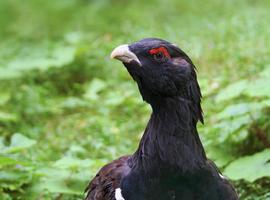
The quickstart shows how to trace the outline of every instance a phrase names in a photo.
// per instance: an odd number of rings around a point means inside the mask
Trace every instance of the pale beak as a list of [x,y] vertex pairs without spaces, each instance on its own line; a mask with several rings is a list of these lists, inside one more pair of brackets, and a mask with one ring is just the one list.
[[129,48],[127,44],[123,44],[125,45],[121,45],[117,47],[112,51],[111,56],[112,59],[117,59],[123,62],[124,63],[130,63],[132,61],[136,61],[141,67],[141,63],[138,58],[134,53],[129,50]]

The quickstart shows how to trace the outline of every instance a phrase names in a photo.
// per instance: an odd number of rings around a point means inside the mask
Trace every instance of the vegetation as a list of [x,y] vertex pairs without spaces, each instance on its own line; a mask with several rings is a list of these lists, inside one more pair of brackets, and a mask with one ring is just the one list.
[[214,160],[226,176],[233,180],[242,199],[249,200],[258,199],[262,200],[270,199],[270,99],[270,58],[270,36],[269,15],[270,2],[266,0],[244,0],[234,1],[208,0],[204,1],[186,0],[182,1],[174,0],[170,1],[152,0],[147,1],[101,0],[30,0],[26,1],[0,0],[0,7],[0,147],[0,199],[82,199],[85,186],[90,179],[103,164],[121,155],[134,152],[151,111],[148,105],[143,102],[135,85],[124,68],[117,62],[109,60],[110,51],[117,45],[134,41],[147,37],[160,37],[176,43],[190,55],[197,67],[204,98],[205,126],[199,125],[200,135],[206,148],[208,157]]

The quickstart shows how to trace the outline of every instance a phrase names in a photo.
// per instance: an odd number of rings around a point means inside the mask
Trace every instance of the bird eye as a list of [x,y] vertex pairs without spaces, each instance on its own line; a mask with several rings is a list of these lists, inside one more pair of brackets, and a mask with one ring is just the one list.
[[164,47],[158,47],[160,48],[155,48],[150,50],[149,52],[153,57],[156,60],[160,62],[163,62],[169,59],[170,57],[168,50]]
[[165,57],[163,53],[162,52],[158,52],[158,53],[153,55],[154,59],[157,60],[161,60],[161,61],[165,60]]

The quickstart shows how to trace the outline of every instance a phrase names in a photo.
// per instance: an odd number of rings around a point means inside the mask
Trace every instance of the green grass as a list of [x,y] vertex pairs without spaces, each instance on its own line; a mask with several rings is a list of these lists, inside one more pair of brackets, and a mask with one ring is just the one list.
[[[270,67],[270,26],[269,1],[265,0],[216,1],[212,0],[202,1],[179,1],[175,0],[169,1],[79,0],[63,0],[53,1],[31,0],[27,1],[1,0],[0,5],[0,133],[0,199],[78,199],[82,197],[84,188],[89,180],[103,164],[124,154],[129,154],[135,151],[151,111],[149,107],[142,100],[136,86],[120,63],[110,60],[109,55],[114,46],[124,43],[129,43],[147,37],[159,37],[178,44],[191,57],[198,69],[198,75],[204,98],[203,105],[206,121],[205,126],[198,126],[209,157],[215,160],[221,168],[225,169],[232,161],[247,155],[252,155],[267,148],[254,135],[254,123],[263,129],[266,135],[270,139],[268,122],[269,106],[261,103],[261,97],[244,95],[224,102],[216,101],[217,97],[229,85],[242,79],[256,80],[261,71]],[[246,137],[234,131],[228,131],[231,135],[224,139],[225,130],[240,118],[231,119],[226,116],[218,120],[219,116],[229,105],[245,102],[259,102],[264,107],[264,112],[259,114],[255,121],[244,125],[242,129],[247,132]],[[238,180],[232,175],[242,199],[267,199],[270,192],[269,177],[259,177],[253,182]],[[215,128],[220,121],[224,122],[221,129]],[[251,164],[257,161],[252,157]]]

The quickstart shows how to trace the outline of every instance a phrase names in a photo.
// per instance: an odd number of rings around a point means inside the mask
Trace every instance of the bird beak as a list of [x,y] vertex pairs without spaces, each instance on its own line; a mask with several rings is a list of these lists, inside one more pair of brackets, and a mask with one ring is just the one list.
[[112,58],[110,59],[116,59],[122,61],[124,63],[130,63],[132,61],[136,61],[141,67],[141,63],[138,58],[134,53],[130,51],[128,45],[126,44],[122,45],[121,45],[115,48],[112,52],[110,57]]

